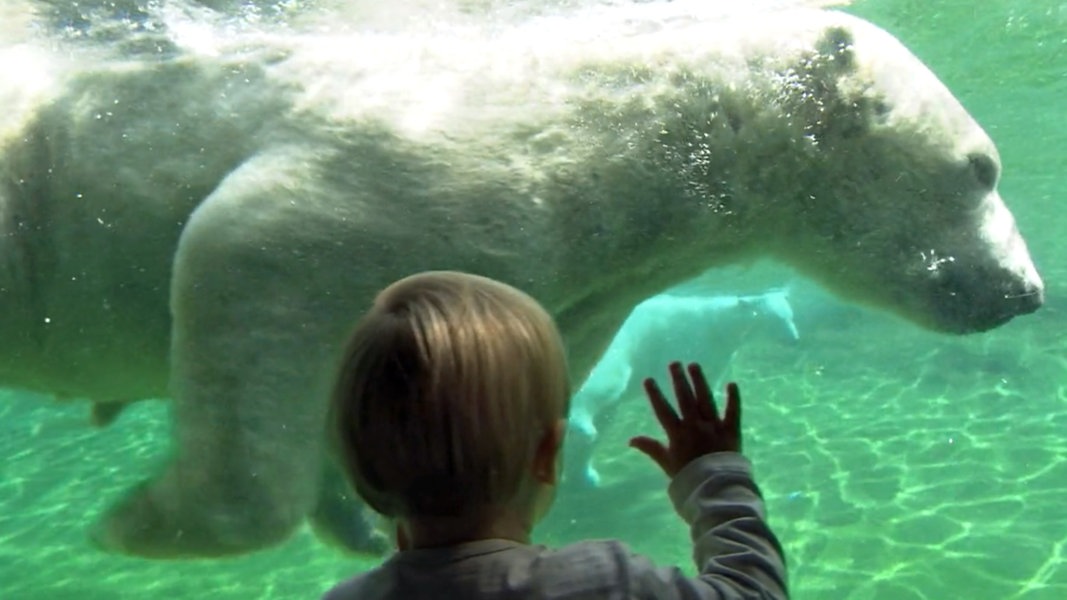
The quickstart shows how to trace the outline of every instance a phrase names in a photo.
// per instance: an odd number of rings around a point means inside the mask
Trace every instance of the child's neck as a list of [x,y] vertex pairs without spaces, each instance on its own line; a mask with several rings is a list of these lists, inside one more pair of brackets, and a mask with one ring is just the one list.
[[420,517],[400,520],[398,538],[400,550],[432,548],[451,546],[474,541],[489,539],[504,539],[526,544],[530,543],[530,533],[532,529],[532,519],[528,516],[511,509],[497,509],[475,518],[454,517]]

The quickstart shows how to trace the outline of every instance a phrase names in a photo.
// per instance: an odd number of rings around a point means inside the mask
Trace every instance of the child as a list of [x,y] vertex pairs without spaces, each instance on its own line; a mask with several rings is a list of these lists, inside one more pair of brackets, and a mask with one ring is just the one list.
[[654,411],[668,437],[667,445],[648,437],[635,437],[630,445],[651,457],[672,479],[668,492],[677,510],[691,526],[699,577],[687,578],[676,568],[658,568],[617,541],[585,541],[555,550],[530,544],[530,532],[552,503],[558,475],[570,393],[563,345],[551,317],[528,295],[494,280],[456,272],[427,272],[398,281],[381,292],[351,336],[333,398],[331,424],[339,456],[357,492],[373,509],[397,521],[399,552],[374,569],[338,585],[326,594],[325,600],[532,598],[715,598],[787,598],[785,567],[781,547],[763,518],[764,507],[746,459],[740,455],[740,397],[736,385],[728,385],[726,412],[721,420],[699,365],[689,365],[690,382],[678,362],[669,366],[680,414],[675,412],[651,378],[644,383]]

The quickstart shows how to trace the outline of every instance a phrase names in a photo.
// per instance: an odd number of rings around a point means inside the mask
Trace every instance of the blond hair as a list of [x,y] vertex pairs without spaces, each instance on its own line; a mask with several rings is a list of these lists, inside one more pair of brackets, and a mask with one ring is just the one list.
[[422,273],[401,280],[384,289],[351,334],[333,394],[330,420],[336,450],[354,488],[373,509],[389,517],[467,516],[510,501],[517,494],[536,447],[547,428],[566,416],[570,392],[562,342],[553,320],[535,300],[511,286],[479,276],[448,271]]

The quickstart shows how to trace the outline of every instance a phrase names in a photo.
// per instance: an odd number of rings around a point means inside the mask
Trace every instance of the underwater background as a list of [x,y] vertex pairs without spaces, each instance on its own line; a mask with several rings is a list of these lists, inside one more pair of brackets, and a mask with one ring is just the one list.
[[[963,599],[1067,599],[1067,304],[1067,221],[1061,196],[1067,168],[1067,3],[1043,0],[867,0],[842,8],[890,30],[931,67],[996,141],[1005,167],[1000,192],[1014,213],[1048,288],[1045,308],[988,333],[958,338],[933,334],[891,317],[842,304],[804,282],[795,282],[792,297],[800,339],[798,343],[754,342],[742,348],[728,375],[741,383],[745,398],[745,445],[767,497],[770,518],[786,549],[794,598],[866,600]],[[373,565],[326,548],[305,530],[281,546],[240,558],[205,561],[155,562],[103,554],[88,543],[85,531],[107,504],[155,469],[168,452],[169,424],[164,401],[138,402],[108,429],[90,427],[87,405],[0,390],[0,599],[86,600],[134,598],[290,599],[315,598],[336,581]],[[563,489],[552,513],[536,533],[537,542],[556,545],[588,537],[618,537],[662,563],[692,568],[687,531],[666,500],[664,477],[650,461],[625,447],[628,436],[657,430],[646,405],[637,398],[618,409],[598,448],[596,462],[604,481],[599,491]],[[717,293],[755,292],[793,277],[772,265],[710,273]]]

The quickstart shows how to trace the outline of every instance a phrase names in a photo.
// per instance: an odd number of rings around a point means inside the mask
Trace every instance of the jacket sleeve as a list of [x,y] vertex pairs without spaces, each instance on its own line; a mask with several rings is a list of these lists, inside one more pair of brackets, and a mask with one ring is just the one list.
[[648,560],[636,555],[630,557],[630,580],[636,597],[653,599],[720,600],[749,599],[784,600],[788,598],[786,566],[781,545],[767,523],[761,492],[753,480],[749,460],[738,453],[723,452],[703,456],[690,463],[675,476],[669,487],[669,494],[676,509],[690,527],[694,547],[693,554],[699,573],[698,577],[688,577],[677,568],[655,568]]

